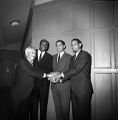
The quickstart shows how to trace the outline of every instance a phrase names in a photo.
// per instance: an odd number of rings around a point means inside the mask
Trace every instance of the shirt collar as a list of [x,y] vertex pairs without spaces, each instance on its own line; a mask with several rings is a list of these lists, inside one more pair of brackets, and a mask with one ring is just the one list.
[[33,66],[33,61],[31,61],[28,57],[27,59]]
[[58,53],[58,57],[59,55],[60,54],[60,59],[64,53],[64,51],[63,51],[60,53]]
[[46,51],[41,52],[43,51],[38,50],[38,54],[40,54],[42,52],[43,55],[45,52]]
[[46,53],[45,52],[44,50],[43,52],[39,50],[38,51],[38,55],[40,55],[41,53],[42,52],[42,56]]
[[76,57],[77,57],[81,50],[82,49],[79,50],[75,53]]

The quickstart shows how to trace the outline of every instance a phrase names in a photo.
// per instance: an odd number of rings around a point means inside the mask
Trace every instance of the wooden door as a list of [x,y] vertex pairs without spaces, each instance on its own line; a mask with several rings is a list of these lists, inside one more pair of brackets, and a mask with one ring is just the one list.
[[0,86],[11,86],[12,84],[12,82],[15,77],[15,71],[17,64],[17,60],[18,60],[20,55],[19,52],[13,51],[7,51],[1,50],[0,53]]

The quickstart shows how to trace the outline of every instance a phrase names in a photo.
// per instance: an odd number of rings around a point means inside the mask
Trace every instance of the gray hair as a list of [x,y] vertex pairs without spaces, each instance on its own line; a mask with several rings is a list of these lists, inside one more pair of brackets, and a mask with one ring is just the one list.
[[32,52],[36,52],[36,50],[34,48],[28,47],[25,49],[25,55],[27,56]]

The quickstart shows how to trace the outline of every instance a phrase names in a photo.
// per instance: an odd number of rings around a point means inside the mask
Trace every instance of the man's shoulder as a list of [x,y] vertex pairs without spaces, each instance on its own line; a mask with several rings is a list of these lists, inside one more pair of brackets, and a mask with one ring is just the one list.
[[45,52],[47,56],[52,58],[53,57],[50,53],[46,52]]
[[82,55],[86,56],[91,57],[91,54],[89,52],[82,50]]
[[73,55],[69,55],[71,54],[65,52],[65,56],[69,58],[73,57],[71,56]]
[[88,51],[82,50],[82,53],[85,54],[90,55],[90,53]]

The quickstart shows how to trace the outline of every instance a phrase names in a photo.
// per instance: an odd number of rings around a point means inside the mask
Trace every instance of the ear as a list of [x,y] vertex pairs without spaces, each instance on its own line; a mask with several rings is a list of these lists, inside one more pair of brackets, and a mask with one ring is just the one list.
[[82,44],[83,43],[79,43],[79,47],[81,48]]
[[64,49],[66,49],[66,45],[64,45]]

